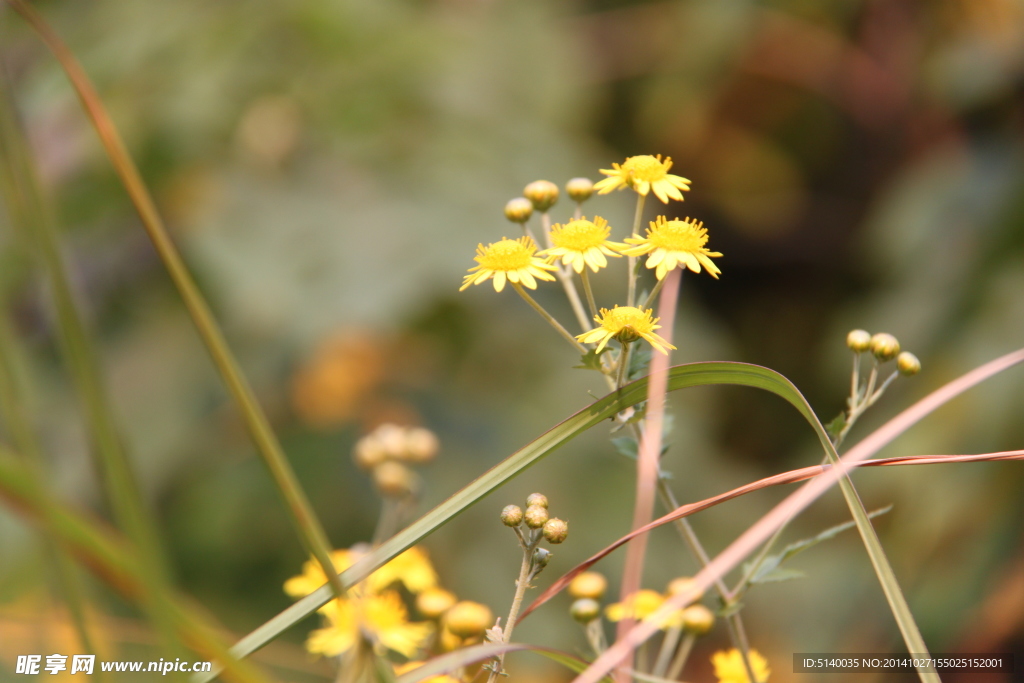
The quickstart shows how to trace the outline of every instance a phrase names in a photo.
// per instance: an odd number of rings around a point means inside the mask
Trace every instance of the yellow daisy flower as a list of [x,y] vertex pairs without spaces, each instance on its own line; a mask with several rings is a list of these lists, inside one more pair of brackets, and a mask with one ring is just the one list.
[[577,340],[583,343],[600,342],[596,349],[599,353],[613,337],[628,342],[641,338],[647,340],[656,350],[667,354],[667,350],[676,348],[653,331],[662,327],[657,324],[659,318],[652,318],[652,309],[641,310],[635,307],[622,307],[616,306],[610,310],[602,308],[599,315],[594,318],[599,327],[577,336]]
[[661,156],[641,155],[627,158],[623,164],[613,163],[613,169],[600,169],[601,173],[610,177],[597,182],[594,187],[601,194],[606,194],[614,190],[629,187],[645,197],[651,190],[665,204],[670,198],[680,201],[684,199],[681,191],[689,191],[690,180],[668,173],[672,165],[672,160],[668,156],[663,162]]
[[336,657],[349,649],[358,641],[361,629],[382,647],[399,653],[411,659],[425,646],[434,629],[430,622],[409,623],[407,609],[396,591],[388,591],[382,594],[349,600],[333,600],[320,609],[327,619],[327,627],[312,631],[305,647],[310,653]]
[[584,217],[562,224],[553,224],[550,234],[553,247],[540,252],[541,256],[546,256],[550,262],[560,258],[564,265],[572,265],[575,272],[581,273],[588,264],[595,273],[601,268],[606,267],[608,262],[605,256],[620,257],[613,249],[625,248],[626,245],[609,241],[610,227],[604,218],[597,216],[591,222]]
[[681,264],[698,274],[703,266],[712,277],[717,278],[721,271],[709,257],[721,257],[722,253],[709,251],[705,246],[708,240],[707,232],[702,223],[691,219],[681,220],[676,219],[669,221],[663,216],[658,216],[656,221],[651,221],[645,239],[635,235],[624,241],[635,246],[620,250],[624,254],[631,256],[650,254],[645,265],[649,268],[656,268],[656,276],[660,281],[670,271]]
[[555,267],[534,256],[537,246],[531,238],[525,236],[515,240],[504,238],[498,242],[490,244],[485,248],[482,243],[478,245],[476,260],[478,265],[470,269],[459,291],[463,291],[471,285],[479,284],[493,277],[495,291],[502,291],[507,280],[513,283],[521,284],[531,289],[536,289],[536,279],[549,280],[556,279],[547,271],[555,271]]
[[[716,652],[712,657],[712,663],[714,667],[714,671],[719,683],[751,683],[742,659],[742,655],[739,650],[734,648],[730,650]],[[759,683],[766,683],[771,673],[766,659],[754,650],[749,650],[749,656],[750,664]]]
[[[438,578],[424,549],[416,546],[407,550],[370,575],[361,586],[365,586],[370,593],[377,594],[396,583],[401,583],[412,593],[418,593],[437,585]],[[311,560],[303,564],[303,573],[286,581],[283,590],[292,597],[299,598],[308,595],[326,583],[326,578],[318,562]],[[349,549],[333,551],[331,557],[335,569],[339,573],[349,568],[358,560],[362,553]]]
[[[644,619],[659,609],[666,602],[666,597],[652,590],[643,589],[631,595],[623,602],[611,604],[606,608],[605,612],[608,619],[613,622],[629,618],[637,620]],[[682,626],[683,621],[681,609],[665,621],[661,626],[662,629]]]

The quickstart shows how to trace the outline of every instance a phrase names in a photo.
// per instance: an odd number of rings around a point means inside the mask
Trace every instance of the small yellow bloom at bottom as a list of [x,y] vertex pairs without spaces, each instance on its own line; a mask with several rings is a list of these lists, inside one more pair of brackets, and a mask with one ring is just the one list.
[[[719,683],[752,683],[744,665],[742,655],[739,650],[734,648],[730,650],[717,652],[713,655],[711,660],[714,667],[714,671]],[[758,683],[766,683],[771,673],[767,660],[755,650],[749,650],[749,657],[750,663]]]
[[602,308],[599,316],[594,317],[599,327],[577,336],[577,340],[583,343],[600,342],[595,351],[600,352],[612,338],[617,338],[624,341],[631,341],[641,338],[646,339],[656,350],[667,354],[667,349],[677,348],[653,331],[662,328],[657,323],[659,319],[652,317],[652,309],[643,310],[635,307],[624,307],[616,306],[610,310]]
[[305,647],[311,653],[329,656],[337,656],[352,648],[359,637],[360,631],[367,633],[382,647],[412,658],[425,646],[433,630],[433,625],[427,622],[415,623],[407,621],[408,613],[397,592],[389,591],[382,594],[361,598],[342,600],[335,599],[321,609],[329,624],[325,627],[312,632]]

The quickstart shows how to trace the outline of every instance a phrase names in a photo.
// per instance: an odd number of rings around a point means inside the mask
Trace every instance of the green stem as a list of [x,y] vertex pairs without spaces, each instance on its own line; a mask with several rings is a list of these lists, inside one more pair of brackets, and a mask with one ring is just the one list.
[[[533,530],[524,544],[523,538],[520,534],[520,544],[523,551],[523,555],[519,577],[516,582],[516,589],[508,617],[502,632],[502,643],[510,643],[512,633],[517,621],[522,602],[533,574],[533,556],[542,536],[539,531]],[[503,652],[498,658],[496,664],[491,670],[488,679],[488,683],[494,683],[496,679],[503,671],[505,655]]]
[[617,375],[615,389],[620,389],[626,382],[628,378],[628,371],[630,356],[631,344],[625,343],[621,343],[621,349],[617,363]]
[[586,354],[588,350],[575,339],[565,328],[525,291],[519,283],[510,283],[523,299],[532,307],[564,338],[581,354]]
[[[596,318],[598,314],[595,300],[590,282],[588,268],[584,265],[581,275],[581,279],[583,287],[592,318]],[[583,331],[587,331],[586,327]]]
[[[670,680],[677,680],[683,669],[693,648],[696,638],[693,634],[687,633],[679,649],[668,670],[666,677]],[[752,676],[749,680],[754,680]]]
[[[627,256],[628,270],[627,306],[635,306],[636,290],[636,273],[637,257],[633,256]],[[639,234],[640,222],[641,224],[646,195],[638,194],[633,226],[631,234],[635,236]]]
[[345,590],[330,559],[330,543],[304,492],[300,486],[264,413],[229,348],[217,323],[168,234],[147,187],[88,77],[70,50],[34,9],[21,0],[6,1],[29,22],[60,63],[76,91],[87,114],[91,120],[112,163],[140,216],[142,223],[180,294],[217,368],[239,407],[255,442],[279,490],[286,501],[292,520],[309,552],[317,559],[336,595],[343,597]]
[[676,626],[669,629],[666,633],[660,647],[658,656],[651,672],[655,677],[664,677],[683,632],[682,626]]
[[652,308],[655,300],[664,285],[667,278],[667,274],[666,277],[657,281],[655,286],[643,304],[640,308],[644,310]]
[[[562,285],[579,324],[582,332],[588,331],[591,327],[572,277],[572,270],[556,262],[556,275]],[[550,237],[551,228],[551,220],[549,214],[546,212],[541,215],[542,228],[545,238],[545,242],[548,249],[554,248]]]

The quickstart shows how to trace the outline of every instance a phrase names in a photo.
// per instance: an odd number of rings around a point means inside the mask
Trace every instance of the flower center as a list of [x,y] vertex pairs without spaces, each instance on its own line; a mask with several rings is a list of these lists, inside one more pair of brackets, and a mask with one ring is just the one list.
[[635,180],[651,182],[655,182],[664,178],[667,174],[667,165],[657,158],[649,155],[642,155],[628,158],[621,167],[628,172],[630,177]]
[[520,240],[514,240],[504,239],[485,248],[476,259],[483,268],[496,271],[512,271],[527,268],[530,264],[535,248],[532,244],[527,243],[527,237]]
[[648,231],[648,240],[656,247],[670,251],[697,252],[701,250],[708,241],[707,230],[699,224],[695,224],[688,221],[673,220],[658,223]]
[[551,233],[552,243],[557,247],[573,251],[584,252],[592,248],[600,246],[610,234],[610,228],[607,224],[600,226],[586,219],[572,220],[563,226],[556,226]]
[[615,334],[626,328],[630,328],[638,334],[646,334],[652,332],[653,322],[648,312],[635,307],[616,307],[610,310],[604,309],[600,325],[607,331]]

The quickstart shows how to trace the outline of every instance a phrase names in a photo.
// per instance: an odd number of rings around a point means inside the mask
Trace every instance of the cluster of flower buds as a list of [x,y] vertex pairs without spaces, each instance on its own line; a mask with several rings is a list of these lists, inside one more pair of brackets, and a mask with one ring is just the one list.
[[921,369],[920,361],[915,355],[907,351],[901,351],[900,343],[896,337],[888,333],[877,333],[873,335],[864,330],[858,329],[849,332],[847,336],[847,347],[858,354],[869,351],[879,363],[884,363],[895,359],[899,373],[906,376],[916,375]]
[[[539,180],[530,183],[524,188],[523,196],[512,199],[505,206],[504,212],[507,219],[513,223],[524,224],[530,219],[534,211],[545,213],[558,202],[560,194],[559,187],[550,181]],[[582,177],[570,179],[566,184],[565,191],[570,198],[579,205],[591,197],[594,191],[594,184],[592,180]]]
[[[614,603],[606,608],[605,612],[610,621],[619,621],[624,618],[642,619],[656,611],[667,599],[691,589],[693,585],[693,578],[679,577],[669,582],[665,595],[652,590],[642,590],[634,594],[621,603]],[[602,574],[590,570],[575,576],[567,588],[569,595],[575,599],[570,608],[570,613],[575,620],[585,625],[601,617],[600,601],[607,588],[607,581]],[[698,602],[704,595],[696,594],[687,607],[680,610],[665,623],[664,628],[677,628],[696,636],[703,636],[710,632],[715,622],[714,612]]]
[[377,490],[386,497],[401,498],[415,493],[418,485],[417,477],[409,466],[430,463],[435,457],[439,448],[439,441],[432,431],[419,427],[405,427],[392,424],[382,424],[355,444],[352,457],[359,468],[371,473]]
[[503,525],[516,529],[521,535],[523,523],[535,535],[539,529],[545,540],[552,544],[560,544],[566,540],[568,532],[568,526],[566,522],[556,517],[550,517],[548,508],[549,504],[547,497],[539,493],[533,493],[527,498],[525,511],[517,505],[508,505],[502,511],[500,517]]

